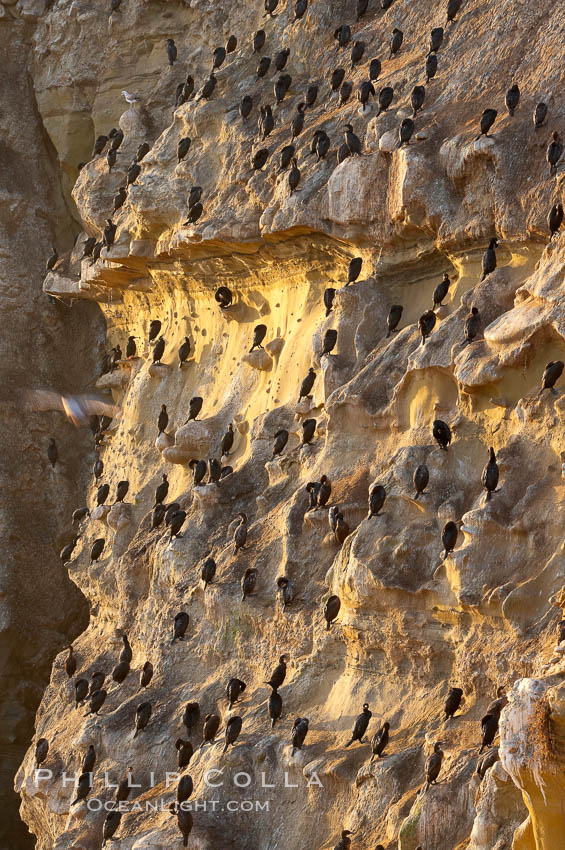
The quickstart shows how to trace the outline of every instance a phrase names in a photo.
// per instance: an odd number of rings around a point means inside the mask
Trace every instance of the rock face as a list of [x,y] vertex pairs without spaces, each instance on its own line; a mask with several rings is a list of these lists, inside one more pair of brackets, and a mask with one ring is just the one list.
[[[394,86],[393,104],[383,115],[329,98],[330,71],[340,63],[356,87],[367,75],[366,63],[350,72],[349,49],[339,51],[332,36],[337,25],[355,20],[353,2],[311,3],[303,20],[294,24],[294,2],[266,20],[261,2],[123,2],[117,10],[55,0],[44,13],[31,2],[8,6],[6,28],[23,28],[31,44],[30,71],[40,116],[57,156],[62,188],[71,194],[83,232],[45,279],[44,289],[81,308],[82,337],[65,339],[75,364],[94,344],[88,310],[104,313],[107,348],[137,336],[137,358],[101,380],[120,408],[101,449],[105,483],[131,482],[126,502],[85,520],[68,572],[90,605],[91,619],[75,642],[79,677],[105,671],[107,697],[99,715],[74,709],[74,688],[58,656],[37,714],[35,738],[15,778],[22,816],[42,850],[101,848],[104,805],[130,767],[136,782],[113,842],[115,850],[164,850],[182,843],[169,807],[177,792],[175,740],[190,736],[182,722],[186,703],[199,702],[200,716],[191,735],[196,750],[207,713],[220,717],[219,741],[234,714],[243,718],[242,734],[224,756],[220,743],[198,748],[187,769],[194,782],[194,822],[188,848],[333,848],[342,829],[354,831],[352,848],[382,845],[387,849],[558,850],[563,836],[563,645],[553,652],[565,582],[563,565],[565,380],[539,393],[545,365],[565,358],[565,236],[548,241],[546,214],[562,197],[563,162],[550,179],[545,155],[550,129],[564,129],[563,14],[556,3],[464,2],[438,53],[438,66],[409,146],[394,145],[399,123],[410,114],[410,91],[422,78],[431,28],[445,24],[445,5],[397,0],[385,12],[375,0],[352,30],[384,64],[377,86]],[[291,90],[275,112],[275,128],[263,142],[255,131],[259,104],[272,102],[273,73],[257,81],[251,36],[262,26],[268,35],[262,56],[290,47]],[[277,164],[299,99],[314,80],[321,91],[295,144],[302,181],[294,194]],[[500,720],[500,758],[480,782],[476,772],[482,716],[501,685],[509,692]],[[113,217],[117,236],[96,262],[81,259],[85,238],[100,235],[140,143],[151,145],[124,203]],[[219,71],[211,100],[192,98],[174,110],[175,90],[190,72],[200,87],[210,73],[212,51],[235,32],[239,44]],[[364,702],[372,712],[368,738],[387,720],[392,736],[383,758],[372,760],[368,743],[345,746]],[[187,515],[179,537],[152,523],[155,489],[168,476],[167,504],[176,501]],[[266,681],[283,652],[289,657],[281,719],[271,729]],[[429,339],[422,344],[418,324],[446,270],[452,280]],[[90,803],[77,802],[72,781],[90,744],[97,753]],[[111,171],[104,154],[90,159],[94,138],[120,126],[125,136]],[[192,460],[220,460],[228,475],[193,487]],[[345,121],[352,121],[364,153],[336,164]],[[306,485],[328,475],[333,488],[326,506],[310,512]],[[126,632],[133,648],[132,670],[121,685],[110,682]],[[492,445],[500,470],[499,484],[488,500],[480,478]],[[425,787],[425,762],[437,741],[445,752],[438,783]],[[450,685],[463,688],[465,700],[455,718],[444,722],[443,706]],[[325,161],[308,156],[314,130],[324,127],[332,142]],[[481,112],[491,106],[500,112],[491,138],[477,140]],[[349,532],[340,545],[328,522],[328,508],[339,505]],[[497,269],[481,281],[481,256],[496,233]],[[203,215],[188,225],[187,192],[201,185]],[[161,320],[165,354],[155,359],[147,328],[153,319]],[[431,436],[437,418],[449,425],[453,441],[445,452]],[[224,688],[233,676],[247,683],[239,701],[229,710]],[[42,736],[50,742],[41,777],[34,771],[34,743]],[[511,82],[520,84],[522,102],[512,118],[503,105]],[[368,516],[369,491],[383,485],[387,498],[378,516]],[[293,720],[308,717],[305,747],[292,751]],[[444,557],[440,533],[449,520],[459,531],[455,547]],[[539,100],[548,103],[549,122],[536,132],[530,116]],[[327,630],[323,607],[331,594],[341,600],[337,621]],[[475,339],[467,345],[463,327],[474,306],[481,322]],[[242,511],[249,521],[246,546],[237,551],[233,538]],[[143,701],[151,704],[150,722],[134,737],[136,710]],[[387,338],[387,314],[394,303],[404,306],[398,329]],[[424,463],[430,483],[416,500],[412,475]],[[357,255],[364,261],[357,283],[346,287],[348,262]],[[387,60],[392,27],[405,31],[401,52]],[[277,580],[289,578],[295,596],[283,612]],[[175,617],[183,611],[189,616],[185,639],[172,641]],[[155,668],[151,684],[139,694],[138,675],[147,660]],[[253,114],[244,122],[236,107],[246,93],[254,94]],[[264,171],[252,171],[252,155],[265,146],[271,154]],[[266,324],[265,348],[250,352],[254,326]],[[221,441],[229,422],[234,424],[234,447],[221,459]],[[209,556],[216,561],[215,577],[205,590],[200,573]],[[178,44],[179,62],[169,68],[164,45],[169,36]],[[213,295],[221,285],[233,292],[232,306],[222,309]],[[187,422],[189,401],[199,395],[204,401],[197,421]],[[241,601],[245,571],[256,570],[256,587]],[[163,403],[170,414],[166,433],[158,436],[157,419]],[[321,353],[327,329],[338,331],[331,354]],[[286,448],[273,457],[275,434],[289,431]],[[180,369],[177,350],[190,337],[190,359]],[[54,362],[62,359],[59,343],[49,339],[45,350]],[[177,142],[191,137],[189,154],[178,163]],[[327,288],[337,290],[329,316],[322,297]],[[106,540],[100,559],[91,564],[92,543]],[[299,387],[312,367],[316,380],[303,396]],[[314,437],[303,442],[303,422],[315,420]],[[97,484],[92,480],[86,501],[94,506]],[[122,89],[140,97],[128,107]]]

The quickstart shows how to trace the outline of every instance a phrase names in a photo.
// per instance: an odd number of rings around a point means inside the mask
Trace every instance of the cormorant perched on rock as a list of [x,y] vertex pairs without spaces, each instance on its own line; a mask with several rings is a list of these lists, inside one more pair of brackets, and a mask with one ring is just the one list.
[[188,418],[184,424],[192,420],[196,420],[201,411],[203,404],[203,398],[197,396],[191,398],[189,404],[189,414]]
[[212,72],[220,68],[223,64],[225,60],[227,53],[225,46],[218,46],[213,52],[213,61]]
[[381,0],[381,7],[383,10],[387,10],[392,4],[394,0]]
[[480,318],[478,308],[474,306],[471,309],[471,313],[465,321],[464,332],[466,341],[469,345],[476,337],[480,328]]
[[489,137],[489,131],[493,125],[496,119],[497,115],[497,110],[489,108],[484,111],[481,117],[480,126],[480,133],[477,140],[483,136]]
[[157,503],[154,507],[152,519],[151,530],[154,530],[160,526],[164,519],[166,514],[167,510],[166,506],[161,503]]
[[152,663],[148,661],[146,661],[143,666],[142,671],[140,675],[139,686],[139,690],[148,687],[153,677],[154,669]]
[[206,590],[208,584],[212,582],[216,572],[216,564],[215,560],[211,556],[204,562],[201,573],[201,578],[204,583],[204,590]]
[[82,773],[79,777],[76,790],[76,798],[72,801],[70,805],[73,806],[77,803],[87,798],[92,786],[91,775],[90,773]]
[[563,205],[560,203],[553,206],[548,216],[548,225],[550,232],[550,241],[555,234],[559,232],[564,216]]
[[338,335],[336,329],[328,329],[324,336],[323,344],[323,348],[320,356],[324,356],[330,354],[333,350],[337,342],[337,337]]
[[320,486],[318,482],[309,482],[305,488],[309,495],[309,510],[314,510],[317,506],[317,497]]
[[200,710],[198,702],[188,702],[183,715],[182,722],[186,729],[189,739],[192,735],[192,731],[200,716]]
[[122,684],[128,676],[131,669],[129,661],[120,661],[114,668],[112,672],[112,680],[119,684]]
[[224,755],[230,746],[233,746],[241,731],[243,719],[240,716],[234,715],[227,721],[225,732],[225,745],[223,751]]
[[90,237],[85,240],[83,247],[83,252],[81,256],[81,260],[91,256],[96,242],[96,237]]
[[482,781],[483,780],[487,770],[495,764],[499,759],[499,747],[492,747],[478,762],[476,772]]
[[415,126],[413,119],[409,118],[404,118],[399,128],[399,147],[409,144],[411,138],[414,132]]
[[149,722],[152,712],[152,707],[150,702],[147,701],[140,704],[136,709],[135,722],[135,731],[133,737],[137,737],[138,733],[144,730]]
[[356,10],[357,20],[358,22],[362,16],[366,13],[368,6],[370,0],[357,0],[357,8]]
[[87,679],[83,678],[80,678],[75,681],[74,685],[75,691],[75,708],[76,708],[83,703],[87,696],[89,691],[89,683]]
[[270,154],[269,149],[265,148],[262,148],[255,153],[252,160],[252,166],[253,170],[258,171],[262,170],[268,159]]
[[212,72],[209,78],[205,83],[197,100],[198,101],[203,99],[208,100],[212,95],[215,89],[217,84],[217,80],[214,74]]
[[112,839],[121,824],[122,814],[118,809],[112,809],[107,814],[103,823],[103,842],[102,847],[106,846],[106,841]]
[[139,176],[141,172],[141,166],[134,160],[130,165],[127,172],[127,178],[126,182],[128,187],[134,184]]
[[317,162],[323,160],[329,151],[331,144],[331,140],[325,131],[319,131],[316,137],[313,154],[314,152],[317,156]]
[[346,285],[356,282],[361,272],[363,263],[363,259],[360,257],[356,257],[350,260],[348,271],[348,277]]
[[340,88],[344,80],[345,76],[345,70],[341,68],[337,68],[333,71],[330,84],[332,92],[337,92]]
[[320,483],[319,488],[317,494],[317,507],[325,507],[330,498],[332,489],[330,480],[326,475],[322,475],[320,479]]
[[191,144],[191,137],[184,137],[179,140],[177,147],[177,156],[179,164],[182,161],[189,151]]
[[138,163],[141,162],[150,150],[150,145],[146,142],[142,142],[138,147],[136,153],[135,158]]
[[177,759],[177,763],[180,770],[184,770],[189,764],[194,751],[192,743],[179,738],[175,743],[175,747],[178,752]]
[[234,703],[238,702],[239,696],[246,690],[246,683],[236,677],[229,680],[226,690],[227,699],[229,704],[229,710],[231,710]]
[[130,335],[128,338],[126,348],[126,358],[130,359],[135,357],[137,352],[136,343],[135,341],[137,337]]
[[221,458],[229,456],[234,440],[234,434],[233,427],[232,423],[228,423],[227,430],[222,439],[221,444]]
[[353,70],[358,63],[362,60],[365,50],[365,42],[360,40],[355,40],[351,52],[351,70]]
[[102,475],[104,470],[104,465],[103,461],[99,458],[97,458],[93,466],[93,475],[97,481]]
[[364,702],[362,713],[358,716],[353,729],[351,738],[345,746],[348,747],[355,741],[362,743],[373,713],[369,709],[369,704]]
[[519,88],[517,84],[513,84],[509,90],[507,91],[505,100],[508,111],[511,118],[514,114],[515,110],[518,106],[520,99],[520,92]]
[[371,60],[369,67],[369,81],[373,82],[377,81],[382,69],[381,62],[377,57]]
[[552,134],[552,140],[547,149],[546,157],[547,161],[550,166],[550,175],[556,174],[557,166],[562,156],[564,148],[563,144],[558,133],[554,131]]
[[107,153],[106,157],[108,165],[108,171],[110,172],[112,168],[115,164],[117,159],[117,152],[112,148],[110,148]]
[[486,713],[481,720],[481,746],[478,754],[481,755],[484,749],[491,746],[498,732],[500,712]]
[[109,137],[111,140],[111,149],[118,151],[124,139],[124,132],[120,129],[114,129],[109,133]]
[[263,348],[262,343],[266,335],[267,331],[267,326],[264,324],[260,324],[254,327],[252,346],[250,350],[250,354],[255,348]]
[[257,577],[257,570],[253,568],[247,568],[241,580],[241,586],[242,594],[241,601],[243,602],[246,598],[248,596],[252,594],[255,588]]
[[440,48],[443,42],[444,34],[444,29],[441,27],[436,27],[431,30],[430,37],[430,42],[429,53],[436,53]]
[[391,104],[394,96],[393,88],[389,86],[385,86],[380,90],[379,95],[379,110],[377,114],[377,118],[382,112],[385,112]]
[[215,295],[215,300],[219,305],[221,309],[225,309],[231,306],[233,299],[233,295],[229,288],[225,286],[221,286],[216,290]]
[[132,663],[131,662],[133,658],[133,653],[127,634],[122,634],[121,637],[123,643],[123,647],[120,653],[119,660],[122,662]]
[[333,622],[335,621],[339,613],[341,606],[341,601],[337,595],[331,595],[327,600],[324,607],[324,615],[326,622],[326,630],[329,631]]
[[289,432],[285,429],[279,429],[275,435],[275,440],[273,448],[272,459],[277,455],[280,455],[284,449],[288,441]]
[[450,687],[450,689],[444,705],[445,721],[451,719],[455,714],[461,705],[463,694],[463,689],[456,687]]
[[424,345],[426,340],[432,332],[435,326],[437,319],[435,312],[432,310],[428,310],[419,318],[419,327],[422,338],[421,344]]
[[491,446],[489,452],[489,460],[483,470],[482,477],[482,484],[486,491],[486,500],[490,501],[492,492],[496,492],[499,480],[499,470],[494,450]]
[[174,40],[171,38],[167,38],[167,52],[168,62],[170,66],[173,66],[177,58],[178,52]]
[[308,732],[309,722],[308,718],[296,718],[293,725],[291,740],[292,740],[292,750],[291,755],[293,757],[296,749],[301,749],[303,745]]
[[426,782],[426,789],[432,784],[437,784],[437,778],[440,772],[444,755],[440,742],[435,742],[433,753],[427,758],[425,766]]
[[268,701],[268,712],[271,719],[271,728],[274,728],[276,722],[280,717],[282,713],[282,706],[283,708],[282,698],[275,687],[273,689]]
[[310,367],[307,375],[304,379],[301,385],[299,397],[298,402],[300,402],[303,397],[308,397],[313,387],[316,378],[316,374],[313,368]]
[[35,751],[35,758],[36,770],[46,760],[49,750],[49,741],[43,737],[38,739],[36,744]]
[[[358,136],[353,131],[352,123],[345,124],[345,143],[349,150],[351,155],[362,155],[362,149],[361,142]],[[362,264],[362,258],[354,258],[350,264],[350,268],[355,259]],[[353,280],[348,280],[348,283],[352,282],[358,278],[358,274]]]
[[548,109],[547,105],[543,102],[539,102],[536,106],[534,111],[533,116],[534,129],[536,130],[543,126],[548,113]]
[[438,65],[438,58],[436,53],[431,52],[427,55],[425,68],[426,72],[426,83],[428,83],[436,76]]
[[274,119],[270,105],[260,106],[260,115],[259,124],[262,134],[263,139],[267,138],[273,129],[274,127]]
[[273,670],[268,681],[263,682],[273,688],[278,690],[281,687],[285,680],[287,672],[287,656],[284,654],[279,657],[278,665]]
[[348,837],[352,834],[350,830],[342,830],[340,840],[333,850],[348,850],[351,846],[351,839]]
[[202,203],[198,202],[193,205],[189,210],[186,223],[184,222],[183,226],[187,226],[191,224],[195,224],[199,220],[203,213],[203,207]]
[[389,338],[391,334],[396,330],[399,323],[402,317],[403,309],[402,305],[393,305],[390,309],[387,319],[387,331],[386,338]]
[[390,49],[389,60],[399,51],[401,46],[403,42],[403,33],[400,29],[395,27],[392,32],[390,44]]
[[488,705],[486,713],[489,714],[496,714],[500,716],[502,710],[508,703],[508,699],[506,693],[506,689],[503,685],[497,688],[497,697]]
[[180,612],[175,615],[174,622],[174,633],[172,641],[173,644],[177,640],[184,640],[184,636],[189,624],[189,617],[188,613],[184,612]]
[[428,467],[424,464],[417,467],[414,473],[413,480],[416,492],[414,497],[416,501],[425,490],[429,482],[429,472]]
[[242,118],[244,119],[248,118],[252,111],[253,107],[253,98],[249,95],[245,95],[242,100],[239,106],[239,111]]
[[441,449],[446,451],[452,440],[452,435],[448,424],[441,420],[438,419],[433,421],[432,429],[432,433],[438,444]]
[[118,481],[116,492],[116,498],[115,503],[123,502],[123,501],[129,490],[129,481],[125,480]]
[[173,513],[169,526],[170,530],[170,539],[181,537],[180,531],[186,519],[186,512],[182,510],[178,510]]
[[109,217],[106,221],[106,225],[103,231],[103,244],[108,250],[112,245],[114,243],[117,227]]
[[230,35],[226,43],[226,53],[229,54],[234,53],[237,48],[237,37],[234,35]]
[[485,280],[487,276],[495,270],[497,266],[496,255],[495,249],[498,247],[498,241],[496,237],[490,240],[489,245],[483,256],[482,263],[482,274],[481,281]]
[[308,86],[305,97],[305,107],[309,108],[313,107],[317,99],[319,89],[317,84],[312,84]]
[[213,743],[220,724],[220,719],[217,715],[211,714],[206,714],[203,727],[203,739],[201,744],[201,748],[206,743]]
[[299,136],[303,130],[305,118],[304,111],[307,105],[303,102],[301,102],[296,106],[297,112],[292,122],[292,140]]
[[105,539],[99,538],[95,540],[91,549],[90,558],[90,564],[97,562],[105,546]]
[[291,76],[287,73],[280,75],[277,80],[274,87],[274,91],[276,100],[276,104],[279,105],[284,99],[287,93],[290,88],[292,81]]
[[452,23],[455,19],[459,11],[461,6],[462,0],[448,0],[447,7],[447,23]]
[[302,426],[302,438],[301,445],[309,445],[313,438],[316,431],[317,423],[315,419],[311,418],[303,421]]
[[183,847],[188,847],[188,843],[193,824],[193,817],[190,810],[179,806],[176,811],[177,823],[183,837]]
[[363,81],[357,93],[357,97],[359,101],[362,105],[362,111],[364,112],[369,99],[371,96],[375,97],[375,89],[371,81]]
[[180,510],[181,505],[177,502],[172,502],[166,506],[165,523],[168,528],[176,511]]
[[153,350],[153,363],[160,364],[161,360],[165,350],[165,340],[163,336],[160,336]]
[[331,531],[335,534],[337,526],[337,517],[340,512],[339,505],[335,504],[329,508],[328,515],[328,520]]
[[442,281],[435,287],[433,295],[433,306],[434,310],[437,306],[442,306],[443,301],[447,295],[449,290],[450,284],[451,283],[449,278],[448,273],[444,273]]
[[340,90],[339,101],[340,105],[343,105],[347,103],[351,95],[353,88],[353,83],[349,81],[345,81],[342,85]]
[[47,456],[50,463],[54,470],[58,460],[58,451],[55,439],[51,437],[48,445],[47,452]]
[[558,394],[554,387],[555,384],[563,372],[564,365],[563,361],[551,361],[546,365],[543,375],[542,382],[542,386],[538,394],[541,395],[544,389],[551,389],[553,394]]
[[102,689],[106,678],[104,671],[96,671],[91,674],[91,679],[89,689],[89,696],[93,695],[95,691]]
[[207,463],[203,460],[196,460],[194,459],[189,462],[189,466],[192,470],[194,475],[193,486],[199,486],[203,480],[206,475],[207,471]]
[[92,158],[99,155],[103,152],[105,147],[108,142],[108,136],[104,135],[99,135],[96,139],[94,145],[92,156]]
[[65,661],[64,667],[68,678],[72,678],[76,672],[77,664],[76,656],[73,653],[73,647],[71,644],[68,648],[68,655]]
[[458,531],[456,523],[452,521],[448,521],[444,526],[441,537],[442,543],[444,550],[443,558],[444,560],[455,547],[458,536]]
[[336,522],[336,526],[335,537],[338,543],[342,545],[345,540],[350,533],[350,529],[348,524],[345,520],[343,515],[341,512],[337,514]]
[[386,499],[386,491],[384,486],[380,485],[376,485],[371,489],[369,499],[369,513],[368,517],[369,519],[375,516],[379,516]]
[[294,595],[294,589],[293,584],[286,576],[280,576],[277,580],[277,586],[280,592],[281,605],[283,613],[286,611],[286,607],[293,601]]
[[274,64],[276,71],[281,72],[283,71],[287,63],[288,58],[290,54],[290,48],[284,48],[276,54]]
[[114,196],[113,205],[113,213],[116,213],[119,208],[123,205],[127,198],[127,190],[125,186],[121,186],[118,190],[117,194]]
[[256,73],[258,78],[264,77],[267,73],[271,64],[271,58],[266,56],[262,57],[257,67]]
[[93,771],[96,761],[96,754],[94,745],[90,744],[87,751],[84,756],[81,767],[81,773],[88,773]]
[[149,331],[149,341],[150,345],[154,340],[156,340],[159,335],[162,325],[161,321],[157,319],[150,322]]
[[425,87],[421,85],[418,85],[413,88],[411,95],[411,103],[413,110],[413,117],[416,117],[417,112],[422,108],[424,103],[425,97]]
[[295,7],[295,15],[293,23],[302,19],[306,13],[308,6],[308,0],[297,0]]
[[280,165],[277,174],[281,173],[287,169],[291,162],[295,154],[295,146],[291,144],[285,146],[281,149],[280,160]]
[[221,464],[218,460],[214,458],[210,458],[208,465],[209,477],[208,484],[214,483],[218,484],[221,478],[222,470]]
[[339,47],[343,48],[347,46],[350,41],[351,37],[351,29],[349,25],[345,24],[337,28],[334,32],[334,38],[338,43]]
[[85,506],[75,510],[72,515],[72,524],[79,523],[86,517],[90,516],[90,512],[87,506]]
[[389,734],[390,724],[386,721],[381,728],[374,734],[371,740],[371,747],[372,753],[370,762],[371,761],[372,763],[376,755],[379,759],[382,755],[389,742]]
[[239,514],[240,522],[236,528],[234,534],[234,540],[235,548],[234,553],[237,554],[239,550],[244,549],[247,539],[248,528],[247,523],[247,515],[243,512]]
[[107,693],[106,689],[101,689],[94,691],[90,698],[89,708],[89,712],[86,714],[92,714],[97,715],[102,707],[106,699]]
[[261,29],[254,34],[253,41],[253,53],[257,53],[261,51],[265,43],[266,37],[265,30]]
[[165,433],[169,422],[169,418],[166,405],[164,403],[161,407],[161,410],[158,417],[158,434]]
[[326,308],[326,318],[330,314],[333,308],[333,304],[336,292],[335,288],[327,288],[324,292],[323,301],[324,299],[324,305]]
[[264,0],[264,6],[267,16],[274,17],[273,13],[276,9],[278,5],[279,0]]
[[162,483],[158,485],[156,489],[154,506],[155,506],[164,502],[168,494],[169,486],[168,478],[166,474],[162,474]]

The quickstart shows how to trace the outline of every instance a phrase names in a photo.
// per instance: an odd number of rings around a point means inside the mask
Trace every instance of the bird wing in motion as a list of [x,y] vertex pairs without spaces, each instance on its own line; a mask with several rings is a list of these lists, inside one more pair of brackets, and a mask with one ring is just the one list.
[[110,400],[103,396],[94,394],[72,395],[63,395],[57,391],[39,389],[35,390],[27,390],[24,397],[27,409],[39,411],[57,410],[61,411],[78,427],[88,423],[88,418],[93,415],[105,415],[114,417],[118,411],[118,407]]

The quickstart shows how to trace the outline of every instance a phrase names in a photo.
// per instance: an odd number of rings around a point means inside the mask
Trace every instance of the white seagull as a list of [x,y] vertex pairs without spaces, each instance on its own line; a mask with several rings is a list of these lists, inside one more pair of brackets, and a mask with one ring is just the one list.
[[122,93],[124,97],[129,104],[133,104],[139,102],[140,98],[136,95],[128,92],[126,90],[122,90]]

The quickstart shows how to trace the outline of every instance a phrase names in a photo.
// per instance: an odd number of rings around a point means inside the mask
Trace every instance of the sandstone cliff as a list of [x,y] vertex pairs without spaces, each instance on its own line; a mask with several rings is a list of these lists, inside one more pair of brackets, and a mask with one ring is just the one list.
[[[90,603],[91,622],[74,643],[81,675],[113,670],[125,631],[133,647],[132,671],[121,686],[112,685],[99,717],[73,709],[74,689],[58,656],[36,718],[36,737],[15,779],[23,815],[41,850],[101,847],[104,812],[89,810],[62,775],[76,772],[90,743],[96,747],[93,798],[111,799],[103,774],[116,782],[132,767],[137,807],[124,815],[112,845],[133,850],[182,846],[175,817],[146,805],[175,800],[176,784],[167,787],[165,771],[174,771],[185,703],[193,701],[225,722],[235,713],[244,718],[240,741],[224,756],[220,744],[198,750],[188,766],[198,802],[189,848],[333,848],[342,829],[351,829],[354,848],[449,850],[557,850],[563,839],[563,652],[554,650],[563,595],[564,393],[538,392],[546,363],[565,359],[564,236],[548,241],[547,213],[563,197],[563,162],[550,178],[545,153],[551,131],[564,129],[562,50],[565,22],[557,4],[467,0],[446,33],[410,145],[397,147],[398,125],[411,114],[410,91],[424,80],[430,30],[445,23],[445,4],[396,0],[385,12],[375,0],[356,24],[354,2],[310,3],[304,19],[293,24],[294,3],[281,2],[274,19],[265,19],[262,2],[126,2],[110,16],[107,3],[53,3],[47,11],[22,0],[7,9],[6,27],[27,26],[31,40],[30,71],[41,120],[58,158],[60,183],[84,231],[45,279],[44,290],[76,309],[94,301],[105,315],[107,348],[137,336],[137,355],[97,381],[120,406],[101,450],[111,494],[123,478],[131,483],[125,504],[91,512],[69,565],[69,576]],[[273,72],[257,81],[251,37],[263,25],[268,36],[261,56],[289,47],[290,92],[273,112],[276,126],[264,142],[257,134],[258,105],[272,102]],[[481,717],[501,684],[510,696],[500,722],[500,759],[480,783],[476,772]],[[117,238],[96,263],[81,259],[85,237],[100,235],[141,142],[151,145],[115,221]],[[290,194],[287,172],[276,173],[297,104],[313,81],[321,88],[295,143],[301,184]],[[199,89],[211,70],[212,52],[235,32],[239,45],[218,71],[211,100],[193,98],[174,110],[175,88],[191,72]],[[155,490],[164,472],[187,518],[179,539],[150,526]],[[351,531],[341,548],[330,531],[327,510],[308,511],[307,484],[325,474]],[[193,487],[190,459],[219,458],[221,437],[234,422],[233,472],[219,483]],[[372,710],[369,738],[384,719],[392,729],[386,757],[371,762],[369,745],[344,746],[364,702]],[[394,86],[394,104],[379,117],[373,100],[362,114],[355,93],[375,55],[383,62],[376,88]],[[271,730],[264,681],[283,652],[290,656],[281,721]],[[429,340],[422,346],[417,324],[445,271],[452,283]],[[350,48],[338,49],[333,30],[345,21],[367,46],[361,65],[350,71]],[[103,155],[90,159],[94,138],[115,126],[125,134],[112,170]],[[487,502],[480,475],[492,445],[502,473],[497,492]],[[423,792],[425,761],[437,740],[445,752],[439,783]],[[355,91],[345,106],[329,95],[329,77],[339,64]],[[336,161],[347,120],[363,142],[363,156]],[[450,684],[464,689],[462,712],[444,725],[442,707]],[[153,365],[147,326],[159,318],[166,343],[162,364]],[[39,737],[49,740],[48,777],[35,782],[33,749]],[[481,257],[493,234],[500,239],[497,269],[481,282]],[[310,718],[305,748],[293,755],[289,737],[294,717]],[[187,227],[187,194],[192,186],[202,186],[203,216]],[[308,155],[314,130],[324,128],[332,143],[325,161]],[[367,518],[368,492],[377,483],[387,490],[382,516]],[[228,712],[224,686],[235,675],[248,684],[239,704]],[[247,548],[234,554],[233,533],[241,510],[250,518]],[[442,560],[440,532],[447,521],[459,524],[455,550]],[[481,112],[489,106],[499,110],[492,137],[476,140]],[[435,418],[449,423],[454,440],[446,453],[431,437]],[[149,726],[133,739],[136,706],[148,699],[153,707]],[[275,584],[280,575],[292,580],[296,597],[283,613]],[[322,607],[331,593],[342,600],[338,620],[327,632]],[[78,366],[80,344],[69,339],[66,354],[47,346],[48,357]],[[478,308],[482,329],[467,346],[462,329],[472,306]],[[427,491],[415,500],[412,473],[424,462],[431,472]],[[184,610],[190,619],[185,642],[171,643],[174,616]],[[246,569],[257,569],[257,589],[242,603],[239,583]],[[398,332],[386,339],[386,317],[391,304],[404,305]],[[147,693],[138,694],[138,672],[148,659],[156,672]],[[504,107],[505,92],[516,81],[522,98],[513,118]],[[269,810],[227,812],[230,800],[269,803]],[[311,366],[317,372],[312,394],[298,403],[299,385]],[[214,580],[205,591],[199,573],[210,555],[218,565]],[[312,444],[301,448],[302,421],[313,417],[318,425]],[[274,434],[283,427],[291,433],[281,457],[272,458]],[[389,60],[388,44],[394,25],[404,31],[403,48]],[[546,125],[535,131],[531,115],[540,100],[549,105]],[[234,305],[222,311],[213,296],[220,285],[234,292]],[[265,349],[249,354],[255,325],[266,324]],[[252,171],[252,155],[263,146],[271,152],[265,171]],[[189,401],[199,395],[205,401],[198,421],[186,423]],[[329,356],[320,354],[326,329],[337,329],[337,346]],[[253,114],[243,122],[236,107],[247,92],[254,96]],[[348,262],[362,256],[362,275],[346,288]],[[178,61],[169,68],[164,45],[169,36],[178,44]],[[179,370],[177,351],[186,336],[191,342],[190,360]],[[157,437],[157,416],[164,403],[171,417],[165,434]],[[90,547],[98,537],[107,541],[100,561],[90,564]],[[208,771],[224,769],[224,786],[207,786]],[[322,294],[335,287],[334,309],[327,317]],[[177,162],[178,140],[193,140],[185,160]],[[121,96],[123,88],[140,96],[130,108]],[[248,789],[234,786],[237,773],[251,778]],[[97,483],[91,481],[87,499],[94,506]]]

